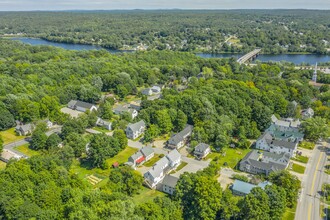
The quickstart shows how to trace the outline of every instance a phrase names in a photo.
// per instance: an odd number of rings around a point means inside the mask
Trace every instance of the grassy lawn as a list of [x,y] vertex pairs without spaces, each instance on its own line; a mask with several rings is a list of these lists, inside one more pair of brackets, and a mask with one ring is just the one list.
[[158,197],[164,197],[167,195],[164,193],[156,190],[152,190],[148,188],[144,187],[143,188],[140,193],[134,196],[133,199],[135,202],[139,204],[151,201],[155,198]]
[[296,155],[296,157],[294,157],[291,159],[302,163],[308,163],[309,158],[305,156],[302,156]]
[[110,168],[112,164],[116,162],[120,163],[118,164],[122,164],[126,162],[127,162],[129,157],[138,151],[138,149],[130,147],[127,147],[117,155],[114,157],[107,160],[106,162]]
[[292,165],[292,170],[295,172],[302,174],[304,174],[305,170],[305,167],[294,163]]
[[101,127],[96,126],[91,129],[104,133],[110,132],[110,131],[106,129]]
[[14,148],[16,150],[28,156],[29,157],[36,156],[34,155],[39,155],[40,153],[40,152],[30,149],[29,144],[24,144],[26,145],[22,145]]
[[11,128],[11,129],[5,131],[1,131],[0,133],[0,137],[1,135],[4,142],[4,144],[6,144],[21,140],[25,138],[25,136],[17,136],[15,130],[15,128]]
[[5,169],[6,165],[6,163],[2,161],[0,161],[0,170],[1,170]]
[[87,162],[81,162],[77,160],[74,160],[70,171],[76,174],[82,179],[87,182],[90,183],[87,179],[88,176],[92,175],[97,177],[98,178],[102,179],[102,181],[93,186],[96,188],[98,188],[105,185],[107,183],[109,174],[111,169],[112,169],[112,165],[114,162],[118,162],[120,164],[127,162],[128,158],[137,151],[137,149],[129,147],[127,147],[117,155],[115,157],[111,158],[106,161],[108,168],[103,170],[99,168],[91,168],[90,164]]
[[290,209],[288,208],[286,208],[286,210],[284,214],[283,215],[282,220],[294,220],[295,216],[295,213],[296,207],[294,207]]
[[311,150],[313,150],[315,146],[315,144],[311,142],[304,141],[300,143],[299,146],[299,147]]
[[180,170],[188,164],[189,163],[184,162],[180,162],[182,163],[177,167],[176,171],[179,171]]
[[152,158],[148,161],[143,164],[143,166],[150,167],[152,167],[157,161],[161,159],[160,155],[159,154],[155,154],[153,158]]
[[216,153],[214,152],[208,155],[205,159],[205,160],[212,159],[212,160],[216,157],[218,156],[220,158],[219,161],[224,167],[225,162],[226,163],[228,164],[226,165],[232,168],[236,168],[235,167],[240,160],[249,152],[250,152],[250,149],[240,149],[226,148],[228,149],[224,149],[224,153]]

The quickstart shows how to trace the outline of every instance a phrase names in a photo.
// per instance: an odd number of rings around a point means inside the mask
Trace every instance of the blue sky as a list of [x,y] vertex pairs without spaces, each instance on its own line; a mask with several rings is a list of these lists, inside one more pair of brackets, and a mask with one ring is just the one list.
[[100,9],[104,10],[119,9],[171,9],[175,8],[186,9],[262,9],[267,8],[271,9],[278,8],[286,8],[320,9],[330,9],[330,0],[0,0],[0,11],[51,10],[62,10],[83,9],[87,10]]

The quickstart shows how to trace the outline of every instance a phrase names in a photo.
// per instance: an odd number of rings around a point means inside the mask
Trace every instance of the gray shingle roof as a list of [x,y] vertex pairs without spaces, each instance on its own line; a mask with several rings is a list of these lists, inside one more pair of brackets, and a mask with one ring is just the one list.
[[193,130],[193,126],[187,124],[185,128],[183,130],[176,134],[171,137],[169,141],[170,143],[176,145],[182,141],[188,136],[191,135],[191,134]]
[[204,143],[199,143],[195,148],[195,152],[199,152],[202,153],[210,147],[210,146]]
[[175,149],[173,150],[168,154],[165,156],[169,159],[167,160],[174,161],[175,161],[179,159],[180,157],[181,159],[181,154]]
[[162,184],[170,187],[175,188],[176,185],[179,179],[178,177],[173,176],[169,175],[165,175],[164,180],[163,178]]
[[142,156],[143,156],[141,152],[139,151],[137,152],[130,157],[134,160],[134,161],[141,157]]
[[145,127],[146,126],[144,121],[142,120],[136,123],[132,124],[131,123],[127,125],[129,126],[126,126],[131,129],[133,132],[138,131],[141,127]]
[[273,139],[272,135],[268,132],[264,132],[258,139],[258,141],[261,140],[265,139],[266,140],[272,140]]
[[154,151],[151,147],[144,147],[140,150],[142,154],[146,157],[147,157],[155,152]]
[[295,148],[297,145],[298,144],[294,142],[290,142],[283,140],[273,140],[271,143],[271,145],[283,147],[290,149],[295,149]]

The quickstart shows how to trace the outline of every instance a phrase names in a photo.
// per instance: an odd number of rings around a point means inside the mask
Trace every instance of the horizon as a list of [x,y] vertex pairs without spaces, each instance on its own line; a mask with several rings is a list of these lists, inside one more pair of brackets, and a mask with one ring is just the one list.
[[24,11],[98,11],[139,10],[289,10],[293,9],[300,10],[330,10],[330,1],[326,0],[314,0],[313,2],[305,0],[279,0],[275,2],[266,2],[263,0],[219,0],[215,1],[207,0],[155,0],[151,2],[147,0],[128,0],[124,2],[117,0],[113,0],[110,2],[106,0],[99,0],[92,2],[85,0],[4,0],[0,0],[0,11],[4,11],[8,12],[15,11],[15,12]]

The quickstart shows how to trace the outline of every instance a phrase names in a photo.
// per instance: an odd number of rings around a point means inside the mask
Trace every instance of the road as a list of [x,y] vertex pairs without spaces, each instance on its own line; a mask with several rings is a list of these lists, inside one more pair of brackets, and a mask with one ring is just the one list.
[[[28,156],[14,149],[15,148],[19,146],[21,146],[27,144],[31,141],[31,139],[30,137],[26,137],[25,139],[14,142],[4,145],[4,149],[9,150],[23,157],[28,157]],[[49,136],[54,133],[60,133],[62,127],[60,126],[57,127],[51,130],[46,132],[46,135]]]
[[327,157],[325,153],[325,148],[320,145],[316,145],[313,151],[312,156],[309,161],[306,167],[305,175],[302,181],[302,189],[301,194],[298,200],[295,218],[295,220],[317,220],[321,219],[320,206],[320,202],[321,194],[320,194],[323,183],[328,182],[328,175],[324,173],[324,166],[326,165]]

